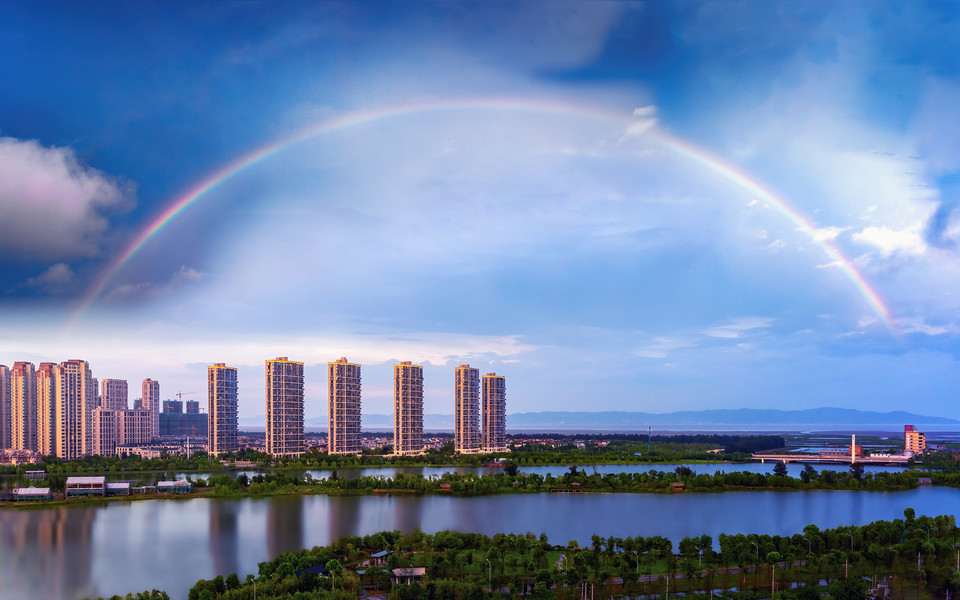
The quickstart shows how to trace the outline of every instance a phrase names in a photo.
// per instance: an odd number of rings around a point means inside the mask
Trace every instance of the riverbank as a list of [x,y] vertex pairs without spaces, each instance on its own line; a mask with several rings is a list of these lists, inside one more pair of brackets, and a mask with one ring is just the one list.
[[457,497],[475,497],[510,494],[568,494],[628,493],[641,494],[685,494],[766,491],[904,491],[925,484],[960,488],[960,475],[914,471],[867,473],[863,474],[806,469],[797,477],[743,471],[730,473],[696,474],[688,467],[681,466],[672,471],[657,471],[590,474],[571,465],[567,473],[558,477],[533,473],[504,473],[481,475],[453,472],[428,476],[399,473],[392,477],[363,475],[359,477],[315,479],[310,475],[258,474],[251,478],[244,475],[236,479],[226,475],[215,475],[208,481],[187,479],[197,486],[190,494],[136,494],[125,496],[66,498],[59,494],[49,501],[6,502],[2,508],[23,508],[71,505],[85,503],[130,502],[145,499],[179,500],[193,498],[255,498],[300,494],[319,494],[333,496],[412,495],[443,495]]

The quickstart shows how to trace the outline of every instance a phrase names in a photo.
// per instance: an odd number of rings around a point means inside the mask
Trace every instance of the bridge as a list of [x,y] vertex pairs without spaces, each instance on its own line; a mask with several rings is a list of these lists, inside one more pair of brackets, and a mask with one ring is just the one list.
[[838,455],[803,454],[799,453],[756,453],[752,455],[752,459],[763,463],[767,462],[800,463],[846,464],[901,465],[906,464],[910,457],[903,455],[872,455],[851,457],[850,454]]

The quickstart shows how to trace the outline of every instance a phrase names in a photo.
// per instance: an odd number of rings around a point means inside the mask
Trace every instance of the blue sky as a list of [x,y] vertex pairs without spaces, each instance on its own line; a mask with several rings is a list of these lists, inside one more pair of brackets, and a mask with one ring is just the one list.
[[[453,367],[464,362],[508,377],[508,412],[590,409],[662,412],[708,408],[833,406],[951,416],[959,388],[960,153],[958,8],[951,3],[827,2],[529,2],[7,3],[0,9],[0,362],[89,359],[97,377],[160,380],[164,398],[179,390],[204,393],[206,364],[223,361],[240,368],[241,417],[263,414],[263,360],[283,355],[306,363],[308,418],[325,414],[325,362],[345,356],[364,365],[364,411],[389,413],[392,362],[406,359],[425,365],[427,413],[452,413]],[[186,192],[249,153],[329,121],[400,105],[444,107],[372,118],[300,141],[237,173],[189,206],[142,247],[71,326],[84,295],[133,238]],[[746,180],[764,186],[811,226],[805,229],[751,189],[676,151],[677,143],[720,161]],[[823,246],[837,247],[890,311],[892,331]]]

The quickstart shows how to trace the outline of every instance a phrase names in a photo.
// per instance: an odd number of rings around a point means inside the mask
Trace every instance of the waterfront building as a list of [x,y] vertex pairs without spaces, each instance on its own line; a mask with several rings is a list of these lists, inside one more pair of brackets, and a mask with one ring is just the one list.
[[394,453],[402,455],[419,454],[423,452],[424,445],[423,436],[423,374],[422,367],[418,365],[412,365],[410,361],[405,361],[394,365],[394,386],[395,390],[394,417]]
[[207,447],[210,454],[215,455],[238,450],[237,377],[237,368],[229,367],[222,362],[208,367],[208,434]]
[[143,379],[141,390],[141,408],[151,411],[153,421],[151,429],[151,437],[155,438],[159,436],[159,415],[161,403],[160,396],[160,387],[159,382],[150,378]]
[[95,407],[97,395],[91,370],[87,361],[72,359],[59,364],[55,369],[55,384],[56,456],[66,460],[77,459],[92,453],[93,440],[92,423],[92,411]]
[[275,456],[298,456],[304,452],[304,391],[303,362],[290,361],[287,357],[278,357],[274,360],[265,360],[266,404],[266,452]]
[[480,382],[479,369],[471,367],[467,364],[458,366],[455,370],[455,405],[454,410],[455,424],[455,451],[463,453],[477,453],[481,448],[480,411]]
[[20,361],[15,363],[11,371],[10,387],[11,397],[11,449],[37,451],[37,407],[36,384],[36,369],[32,363]]
[[100,381],[100,399],[99,406],[112,410],[124,410],[128,409],[129,400],[128,391],[128,384],[126,380],[106,378]]
[[361,430],[361,368],[359,364],[349,363],[344,356],[338,360],[328,363],[328,454],[357,454],[362,451]]
[[917,430],[913,425],[904,425],[904,448],[905,452],[909,452],[915,454],[923,454],[926,448],[925,435]]
[[0,450],[11,448],[11,429],[12,425],[11,420],[12,407],[11,404],[11,373],[10,368],[4,365],[0,365]]
[[484,450],[490,452],[503,451],[507,450],[505,430],[505,377],[499,376],[494,373],[488,373],[482,377],[482,393],[483,397],[482,406],[483,417],[482,422],[482,442]]
[[56,372],[57,364],[49,362],[41,362],[36,371],[37,382],[36,386],[37,404],[37,451],[44,456],[56,455]]

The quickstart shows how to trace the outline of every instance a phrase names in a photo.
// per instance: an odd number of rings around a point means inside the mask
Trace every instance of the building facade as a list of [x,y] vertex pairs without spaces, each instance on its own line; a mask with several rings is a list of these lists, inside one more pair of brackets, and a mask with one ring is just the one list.
[[328,454],[357,454],[362,451],[361,432],[361,366],[347,361],[343,356],[339,360],[328,363]]
[[106,456],[114,456],[118,444],[117,435],[117,414],[119,411],[100,406],[91,411],[92,429],[93,434],[92,449],[93,455]]
[[423,436],[423,375],[422,366],[414,365],[408,360],[394,365],[394,384],[395,392],[394,415],[394,453],[402,455],[419,454],[423,452],[424,443]]
[[11,427],[12,427],[11,418],[12,409],[11,402],[11,373],[10,368],[5,365],[0,365],[0,450],[11,448],[12,444]]
[[150,378],[147,378],[142,381],[141,392],[141,408],[151,411],[153,421],[152,426],[151,435],[154,439],[159,436],[159,415],[161,404],[159,382]]
[[266,452],[275,456],[298,456],[304,452],[304,391],[303,362],[290,361],[287,357],[280,357],[265,361],[266,405]]
[[92,453],[93,437],[92,424],[92,411],[95,407],[97,395],[91,370],[87,361],[72,359],[59,364],[55,369],[55,387],[56,455],[63,459],[69,460],[83,457]]
[[37,417],[36,370],[34,364],[27,362],[16,362],[11,371],[11,447],[15,449],[37,451]]
[[483,415],[482,424],[482,444],[485,451],[494,452],[507,450],[507,445],[505,431],[505,406],[506,402],[505,383],[505,377],[499,376],[494,373],[488,373],[482,377],[482,393],[483,397],[482,408]]
[[43,362],[38,366],[36,374],[37,380],[37,415],[38,419],[37,434],[38,451],[42,456],[56,455],[56,374],[57,364],[49,362]]
[[925,434],[921,433],[912,425],[906,425],[904,428],[904,437],[905,451],[915,454],[923,454],[926,448],[925,439]]
[[126,410],[129,406],[128,382],[125,380],[105,378],[100,381],[100,401],[99,406],[112,410]]
[[475,453],[481,451],[480,408],[480,382],[479,369],[471,367],[467,364],[458,366],[455,370],[455,404],[454,408],[455,426],[454,434],[455,438],[455,451],[462,453]]
[[238,451],[238,421],[237,368],[229,367],[222,362],[208,367],[208,452],[213,455]]

